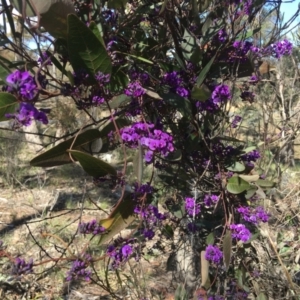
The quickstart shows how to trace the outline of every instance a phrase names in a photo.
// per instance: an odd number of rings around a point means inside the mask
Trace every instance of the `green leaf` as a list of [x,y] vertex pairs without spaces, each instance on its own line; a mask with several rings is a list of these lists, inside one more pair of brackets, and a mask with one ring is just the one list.
[[196,99],[194,100],[205,101],[210,98],[211,94],[211,92],[206,85],[202,84],[199,88],[196,84],[193,88],[191,94],[192,98]]
[[155,64],[153,62],[147,59],[140,56],[133,55],[131,54],[118,51],[115,51],[115,53],[123,54],[123,55],[131,57],[141,61],[149,64],[151,65]]
[[124,94],[123,94],[116,96],[112,98],[112,99],[109,103],[110,107],[113,109],[119,108],[120,106],[128,104],[131,100],[131,97],[128,96]]
[[236,176],[232,176],[228,181],[227,186],[228,193],[229,192],[233,194],[239,194],[249,189],[250,188],[250,184],[242,179]]
[[197,86],[200,87],[204,81],[206,77],[206,76],[215,60],[216,56],[216,55],[211,58],[211,59],[202,70],[199,75],[197,81]]
[[230,263],[232,252],[232,241],[231,230],[227,229],[225,235],[223,239],[223,254],[224,262],[226,269],[227,272],[230,264]]
[[189,298],[188,292],[186,290],[183,284],[179,284],[175,292],[174,296],[174,300],[188,300]]
[[257,187],[253,186],[251,186],[250,189],[248,189],[245,195],[245,197],[246,199],[250,199],[257,191]]
[[243,152],[242,155],[246,154],[252,151],[257,149],[257,147],[253,146],[249,146],[251,147],[248,147],[244,149],[243,148]]
[[163,225],[162,232],[167,238],[173,238],[174,234],[173,228],[168,224],[167,223],[164,227]]
[[6,83],[6,79],[7,77],[11,72],[7,66],[1,61],[0,62],[0,84],[3,85]]
[[191,35],[189,31],[186,28],[184,31],[184,36],[183,34],[181,46],[183,55],[186,60],[190,60],[191,57],[195,48],[198,47],[197,44],[195,36]]
[[191,104],[189,101],[182,97],[176,94],[172,93],[162,94],[163,101],[168,105],[180,112],[184,117],[190,118],[192,113]]
[[[71,163],[72,161],[67,151],[73,143],[72,149],[77,150],[84,150],[84,146],[85,147],[89,146],[92,142],[99,140],[101,137],[101,133],[96,129],[90,129],[82,133],[77,136],[73,137],[68,140],[63,142],[43,153],[37,156],[30,161],[30,166],[44,167],[48,167],[61,165]],[[74,143],[75,137],[76,139]]]
[[0,121],[5,121],[9,120],[5,117],[5,114],[10,113],[14,113],[16,110],[18,102],[16,98],[12,94],[4,92],[1,92],[0,95]]
[[234,172],[242,172],[246,169],[245,168],[244,164],[243,164],[239,162],[235,162],[233,163],[229,166],[226,166],[227,170]]
[[268,300],[268,297],[262,292],[260,292],[258,296],[257,298],[256,296],[256,300]]
[[68,150],[69,154],[70,152],[74,158],[79,161],[80,164],[85,171],[86,172],[91,176],[96,177],[94,178],[102,177],[108,174],[112,174],[112,175],[116,176],[117,174],[116,170],[109,164],[101,160],[83,152],[82,152],[75,150]]
[[206,238],[206,244],[209,245],[213,245],[214,243],[215,238],[214,233],[215,232],[211,232]]
[[111,74],[112,66],[109,55],[107,53],[106,49],[92,31],[82,22],[74,15],[68,15],[68,49],[70,61],[73,68],[76,73],[76,71],[85,70],[89,75],[88,82],[92,83],[96,83],[94,76],[99,71],[105,74]]
[[182,159],[182,154],[181,150],[177,149],[179,150],[175,150],[174,152],[169,153],[167,157],[165,159],[172,162],[179,161]]
[[239,177],[248,182],[254,182],[258,180],[259,179],[259,175],[238,175]]
[[263,188],[273,188],[276,184],[276,183],[271,181],[259,179],[259,180],[256,181],[257,185]]
[[94,34],[101,43],[104,48],[106,48],[103,38],[99,30],[99,28],[97,24],[93,21],[91,21],[89,27],[89,28]]
[[114,93],[123,92],[124,88],[128,86],[129,81],[128,76],[121,70],[123,69],[118,66],[114,66],[112,69],[112,75],[110,81],[109,87],[111,92],[116,92]]
[[124,9],[128,1],[129,0],[108,0],[107,5],[108,8],[117,9]]
[[110,240],[116,235],[120,233],[121,231],[129,226],[135,221],[136,217],[134,211],[135,205],[133,200],[132,202],[132,195],[128,193],[124,197],[117,205],[114,209],[109,216],[109,219],[113,219],[112,225],[108,228],[109,232],[106,234],[101,236],[100,241],[99,239],[99,244],[103,244]]

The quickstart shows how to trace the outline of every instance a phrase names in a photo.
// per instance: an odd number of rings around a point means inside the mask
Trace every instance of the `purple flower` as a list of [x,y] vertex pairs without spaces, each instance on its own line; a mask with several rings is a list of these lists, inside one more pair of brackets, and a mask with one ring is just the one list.
[[190,233],[194,233],[197,232],[198,228],[196,224],[194,222],[190,222],[187,224],[187,228]]
[[17,92],[21,95],[23,99],[27,100],[31,100],[34,98],[36,89],[36,85],[34,81],[34,78],[26,71],[22,72],[18,70],[14,72],[7,76],[6,80],[8,84],[8,89],[6,89],[10,92]]
[[181,85],[182,81],[178,72],[174,71],[173,72],[167,73],[164,75],[163,79],[166,84],[173,88],[175,88]]
[[97,83],[101,86],[105,85],[110,82],[110,74],[105,74],[99,71],[95,76],[95,79],[99,82]]
[[105,99],[103,97],[96,95],[92,97],[92,103],[96,105],[97,106],[104,103],[105,101]]
[[5,114],[6,119],[7,118],[11,118],[15,119],[18,123],[22,125],[27,126],[31,125],[33,119],[37,120],[43,123],[44,124],[48,124],[48,120],[46,114],[42,111],[40,111],[31,104],[29,103],[21,102],[20,105],[18,112],[13,114]]
[[218,33],[218,40],[222,43],[224,43],[227,39],[228,36],[225,30],[226,29],[221,29]]
[[250,77],[250,82],[249,80],[250,84],[255,85],[256,85],[256,84],[259,80],[259,78],[255,75],[254,75]]
[[242,119],[242,117],[237,115],[236,115],[233,120],[231,124],[232,129],[233,128],[235,128],[239,125],[238,124]]
[[104,233],[106,229],[102,226],[98,224],[96,220],[92,220],[92,221],[85,223],[83,222],[79,224],[79,228],[78,228],[80,233],[83,234],[91,234],[96,235]]
[[217,195],[205,195],[204,198],[204,203],[206,206],[210,206],[218,202],[219,198]]
[[125,245],[121,248],[122,254],[125,258],[128,258],[133,252],[133,250],[131,246],[127,244]]
[[30,259],[27,264],[25,260],[18,257],[15,260],[12,271],[12,274],[17,275],[25,275],[33,272],[33,259]]
[[87,256],[83,259],[76,259],[73,263],[71,268],[67,273],[67,277],[66,279],[67,281],[76,280],[82,277],[87,281],[89,281],[92,273],[91,271],[87,269],[89,261],[91,260],[91,257],[89,255],[85,255]]
[[219,264],[221,261],[223,257],[223,253],[222,252],[217,246],[210,245],[206,247],[205,255],[205,259],[212,262],[216,264]]
[[47,62],[43,65],[52,65],[52,63],[50,57],[47,53],[48,52],[42,52],[41,58],[40,56],[37,61],[39,65],[44,64],[42,63]]
[[200,205],[195,202],[197,201],[193,198],[187,198],[189,197],[185,198],[185,208],[187,212],[190,216],[194,216],[200,213]]
[[241,156],[242,160],[246,162],[255,162],[261,157],[259,151],[255,150],[252,151],[247,153]]
[[233,224],[229,226],[232,231],[232,238],[235,238],[244,242],[246,242],[251,238],[251,234],[249,230],[244,226],[246,225],[240,224]]
[[144,237],[148,239],[148,240],[152,240],[155,235],[154,231],[150,229],[144,229],[143,232]]
[[254,209],[252,209],[249,207],[244,207],[242,206],[237,209],[237,210],[241,215],[245,221],[250,222],[248,223],[258,224],[259,221],[263,222],[267,222],[269,218],[269,216],[267,212],[261,207],[258,207]]
[[182,97],[188,97],[189,93],[189,91],[183,87],[181,86],[180,86],[176,88],[176,93]]
[[136,98],[141,96],[145,94],[146,92],[142,87],[138,81],[137,81],[130,83],[125,90],[125,94],[128,96],[134,97]]
[[271,46],[265,51],[269,52],[278,59],[282,57],[283,56],[291,55],[293,48],[293,47],[292,43],[285,39],[285,40],[277,42],[277,43],[269,45]]
[[212,93],[211,98],[213,103],[216,104],[220,104],[224,102],[225,102],[230,99],[231,95],[230,94],[230,90],[228,86],[226,85],[217,85]]

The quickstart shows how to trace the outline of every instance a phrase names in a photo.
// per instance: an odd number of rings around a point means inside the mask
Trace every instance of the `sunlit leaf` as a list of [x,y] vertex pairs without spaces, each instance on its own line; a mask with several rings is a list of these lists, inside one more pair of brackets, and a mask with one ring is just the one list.
[[231,230],[227,229],[225,235],[223,239],[223,254],[224,262],[226,269],[227,271],[228,269],[230,264],[232,252],[232,241]]
[[206,288],[209,280],[209,262],[206,260],[205,255],[205,251],[201,251],[201,286]]
[[229,179],[228,178],[227,188],[228,192],[232,193],[233,194],[239,194],[249,189],[250,188],[250,184],[242,179],[236,176],[234,176]]

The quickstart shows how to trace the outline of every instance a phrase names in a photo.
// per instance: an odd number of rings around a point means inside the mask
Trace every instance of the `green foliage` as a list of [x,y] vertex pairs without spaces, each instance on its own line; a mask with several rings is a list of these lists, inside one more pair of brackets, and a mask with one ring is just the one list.
[[2,92],[1,94],[0,92],[0,121],[4,121],[8,119],[5,118],[5,114],[12,113],[14,113],[16,109],[18,101],[17,100],[12,94]]

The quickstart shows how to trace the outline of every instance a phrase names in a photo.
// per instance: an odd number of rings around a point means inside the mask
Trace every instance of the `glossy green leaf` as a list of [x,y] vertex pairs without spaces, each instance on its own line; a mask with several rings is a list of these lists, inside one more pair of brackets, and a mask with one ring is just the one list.
[[101,138],[101,133],[96,129],[89,129],[75,137],[73,137],[68,140],[63,142],[43,153],[37,156],[31,160],[30,165],[40,167],[48,167],[61,165],[71,163],[72,161],[69,154],[66,150],[70,149],[72,144],[73,144],[74,138],[76,138],[72,149],[84,151],[84,147],[88,146],[91,143]]
[[18,102],[16,98],[12,94],[4,92],[1,92],[0,95],[0,121],[5,121],[9,120],[5,117],[5,114],[9,113],[13,113],[15,112],[18,105]]
[[229,179],[228,178],[227,188],[228,192],[232,193],[233,194],[239,194],[249,189],[250,188],[250,184],[242,179],[236,176],[234,176]]
[[192,113],[191,104],[188,100],[176,94],[172,93],[168,93],[166,94],[162,94],[163,101],[168,105],[180,112],[184,117],[190,118]]
[[120,93],[124,91],[124,88],[128,85],[129,81],[129,79],[127,75],[123,72],[122,68],[118,66],[114,66],[112,69],[112,75],[110,81],[109,88],[111,91],[112,92],[116,93]]
[[211,92],[208,88],[208,87],[202,84],[201,87],[198,87],[196,84],[193,88],[191,92],[191,96],[196,100],[203,101],[205,101],[210,98],[211,94]]
[[227,271],[229,267],[231,259],[232,251],[232,241],[231,230],[227,229],[225,235],[223,239],[223,254],[224,262],[226,270]]
[[96,73],[100,71],[105,74],[111,74],[112,66],[109,55],[107,53],[106,49],[92,31],[82,22],[74,15],[68,15],[68,48],[70,61],[73,68],[76,73],[76,71],[85,70],[89,75],[87,81],[91,83],[95,83],[96,81],[94,77]]
[[68,150],[68,151],[80,164],[85,171],[87,173],[91,176],[96,177],[94,178],[102,177],[108,174],[114,175],[115,176],[117,175],[117,171],[109,164],[101,160],[86,153],[80,151],[74,150]]
[[253,196],[254,196],[257,191],[257,187],[253,186],[251,186],[247,191],[245,195],[245,198],[248,199],[249,199]]
[[226,166],[226,169],[233,172],[242,172],[246,169],[245,168],[244,164],[243,164],[239,162],[235,162],[233,163],[229,166]]
[[119,234],[122,230],[128,227],[135,221],[136,217],[134,211],[134,209],[135,205],[133,200],[132,202],[132,195],[128,193],[124,196],[123,200],[119,203],[117,205],[114,209],[109,216],[109,219],[113,219],[113,221],[111,225],[108,229],[109,230],[107,234],[101,236],[100,241],[99,239],[99,244],[103,244],[112,239],[115,235]]

